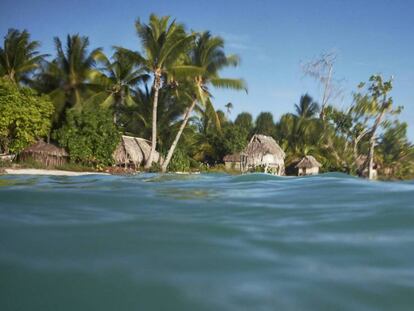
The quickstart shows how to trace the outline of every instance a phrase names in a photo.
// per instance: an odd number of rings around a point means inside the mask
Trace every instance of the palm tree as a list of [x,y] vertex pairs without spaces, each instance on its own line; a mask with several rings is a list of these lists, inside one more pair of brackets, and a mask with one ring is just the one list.
[[228,116],[230,115],[233,108],[234,107],[232,103],[230,102],[225,105],[227,113],[227,117]]
[[131,59],[130,55],[122,50],[116,49],[111,62],[104,53],[97,54],[97,59],[103,66],[102,70],[102,75],[98,75],[95,80],[97,84],[102,85],[102,89],[88,99],[88,102],[97,103],[104,108],[112,108],[114,112],[114,123],[117,124],[121,108],[124,106],[131,106],[135,103],[134,99],[135,89],[141,82],[145,82],[149,77],[145,72],[143,66],[134,59]]
[[[159,97],[158,112],[157,133],[159,133],[157,141],[157,145],[160,151],[165,150],[174,138],[180,119],[188,105],[185,98],[177,97],[176,91],[167,85],[159,90]],[[128,133],[142,137],[150,137],[152,132],[152,125],[151,127],[153,94],[154,90],[149,89],[148,84],[144,84],[144,87],[138,88],[134,94],[133,100],[137,104],[129,106],[126,105],[122,107],[123,112],[120,116],[120,122],[123,126],[123,129]]]
[[135,24],[137,33],[141,41],[144,52],[143,56],[137,52],[132,52],[136,58],[141,60],[148,72],[152,75],[153,81],[152,126],[151,149],[150,154],[144,168],[149,168],[152,164],[157,142],[157,112],[159,92],[165,81],[168,74],[178,73],[189,68],[181,67],[183,57],[189,49],[193,41],[193,35],[187,35],[183,25],[174,21],[170,22],[170,16],[159,17],[153,14],[149,18],[149,24],[145,24],[137,20]]
[[46,55],[44,54],[40,54],[37,50],[41,44],[37,41],[30,41],[30,34],[25,30],[21,32],[15,29],[9,29],[7,34],[4,39],[3,48],[0,48],[0,76],[6,76],[15,83],[24,82],[29,82],[29,74],[39,67],[41,62]]
[[307,94],[301,96],[300,100],[299,105],[295,104],[295,107],[296,113],[299,117],[306,118],[311,118],[315,116],[319,111],[319,107],[318,103],[315,102],[312,97]]
[[276,126],[276,138],[283,148],[288,151],[288,155],[291,160],[294,160],[308,154],[310,152],[318,152],[322,137],[322,126],[320,120],[316,118],[312,119],[304,118],[291,113],[283,114]]
[[55,36],[54,42],[57,54],[56,58],[51,62],[46,64],[45,68],[39,76],[40,86],[37,87],[49,93],[55,105],[55,110],[54,123],[60,123],[66,109],[71,107],[80,108],[84,98],[93,94],[93,91],[99,90],[100,86],[92,82],[96,76],[100,75],[99,71],[95,69],[96,59],[101,53],[101,48],[95,49],[92,52],[88,53],[89,38],[77,35],[68,35],[65,49],[63,48],[61,40]]
[[224,51],[224,42],[222,38],[218,37],[213,37],[208,31],[198,35],[193,49],[190,53],[190,66],[198,68],[199,74],[190,78],[191,90],[189,96],[191,99],[191,103],[186,112],[179,130],[169,150],[166,158],[162,165],[162,171],[165,172],[171,159],[183,131],[197,103],[205,107],[206,111],[212,110],[211,95],[209,91],[210,86],[221,88],[228,88],[238,90],[247,90],[246,86],[243,80],[239,79],[220,78],[219,72],[224,68],[230,66],[237,66],[239,62],[238,56],[233,55],[227,56]]

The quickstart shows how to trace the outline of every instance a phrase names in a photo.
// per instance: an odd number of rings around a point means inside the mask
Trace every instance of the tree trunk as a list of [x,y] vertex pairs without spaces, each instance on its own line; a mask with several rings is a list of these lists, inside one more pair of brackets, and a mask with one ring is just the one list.
[[153,161],[153,157],[155,153],[156,148],[157,136],[157,113],[158,99],[159,91],[161,83],[161,73],[159,72],[155,72],[154,85],[154,97],[153,102],[152,123],[152,133],[151,148],[150,153],[145,165],[145,169],[149,169],[151,166]]
[[321,120],[325,120],[325,108],[330,95],[330,84],[332,76],[332,64],[329,68],[328,76],[325,82],[321,108],[320,114],[320,118]]
[[115,104],[114,108],[114,112],[113,121],[116,126],[118,125],[118,121],[120,113],[121,107],[123,107],[124,106],[125,96],[123,88],[121,87],[119,98],[117,98]]
[[374,152],[375,144],[376,132],[382,120],[382,119],[385,112],[384,109],[377,118],[374,125],[372,130],[372,134],[370,140],[370,145],[368,157],[368,178],[372,180],[373,178],[374,180],[374,167],[373,169],[374,163]]
[[368,159],[368,177],[370,180],[374,179],[374,174],[373,170],[374,162],[373,163],[374,155],[375,139],[375,135],[374,132],[372,136],[370,139],[370,145]]
[[369,131],[368,130],[364,130],[360,135],[355,138],[353,145],[354,162],[355,161],[356,161],[358,157],[358,145],[360,141],[363,137],[369,133]]
[[176,136],[169,150],[166,158],[162,165],[162,171],[164,174],[167,170],[169,163],[170,162],[183,131],[184,130],[193,110],[196,104],[196,100],[194,100],[192,104],[187,110],[185,114],[184,118],[179,130],[176,135]]

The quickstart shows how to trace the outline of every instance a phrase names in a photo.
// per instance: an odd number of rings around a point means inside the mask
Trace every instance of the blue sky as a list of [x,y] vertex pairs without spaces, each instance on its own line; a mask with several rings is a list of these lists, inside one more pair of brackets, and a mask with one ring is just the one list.
[[233,116],[242,111],[249,111],[255,116],[261,111],[271,111],[277,120],[281,114],[290,111],[303,93],[308,92],[316,99],[320,99],[321,93],[316,84],[309,78],[303,77],[300,64],[310,60],[326,51],[337,51],[338,57],[335,72],[336,78],[343,80],[344,99],[338,99],[336,105],[342,107],[350,104],[352,92],[360,81],[365,81],[374,73],[380,73],[387,77],[394,75],[394,90],[392,94],[396,105],[403,105],[405,108],[400,118],[408,122],[410,139],[414,139],[414,1],[406,0],[305,0],[301,1],[241,0],[202,0],[105,1],[84,1],[2,0],[0,6],[0,33],[3,37],[9,27],[29,29],[33,38],[42,42],[42,51],[53,54],[53,36],[62,37],[69,33],[79,33],[90,37],[91,47],[102,47],[110,54],[112,45],[119,45],[138,50],[139,43],[134,31],[134,21],[138,18],[146,22],[150,13],[161,15],[171,15],[191,29],[199,31],[208,30],[225,38],[228,52],[240,54],[242,65],[236,69],[227,70],[224,74],[233,77],[242,77],[248,82],[249,94],[230,91],[214,91],[216,107],[223,108],[228,101],[234,104]]

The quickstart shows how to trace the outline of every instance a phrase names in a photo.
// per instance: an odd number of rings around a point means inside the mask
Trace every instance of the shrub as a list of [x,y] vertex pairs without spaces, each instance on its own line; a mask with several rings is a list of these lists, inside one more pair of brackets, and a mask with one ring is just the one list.
[[113,159],[112,155],[120,140],[120,135],[116,127],[113,122],[112,116],[110,111],[100,109],[93,106],[79,111],[71,109],[67,113],[66,123],[58,130],[54,134],[54,138],[58,141],[60,145],[67,148],[72,162],[80,163],[86,165],[92,165],[99,167],[113,164]]
[[169,165],[169,170],[175,172],[184,172],[189,171],[190,167],[190,159],[188,155],[182,150],[177,148],[173,156]]
[[33,143],[39,138],[47,136],[49,133],[51,125],[51,117],[54,110],[53,105],[48,96],[44,95],[40,96],[32,89],[24,87],[21,88],[17,85],[4,78],[0,79],[0,152],[10,153],[17,153],[21,151],[29,145]]

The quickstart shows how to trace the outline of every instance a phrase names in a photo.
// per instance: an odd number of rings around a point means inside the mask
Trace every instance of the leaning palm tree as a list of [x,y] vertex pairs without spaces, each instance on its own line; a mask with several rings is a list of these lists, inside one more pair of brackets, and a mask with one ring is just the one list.
[[209,110],[212,106],[211,97],[209,90],[210,86],[221,88],[228,88],[238,90],[247,90],[244,80],[236,79],[221,78],[219,74],[222,69],[229,66],[237,66],[239,62],[239,58],[234,55],[227,56],[224,51],[224,42],[222,38],[218,37],[213,37],[208,31],[198,35],[194,47],[190,53],[189,59],[190,61],[189,65],[200,69],[199,74],[194,77],[190,77],[191,90],[189,94],[191,104],[188,108],[185,114],[179,130],[169,150],[166,158],[162,165],[162,171],[166,172],[168,166],[183,131],[197,103],[205,107]]
[[306,94],[302,96],[301,96],[299,104],[295,104],[295,109],[298,116],[304,118],[312,118],[320,111],[318,103],[315,102],[312,97],[307,94]]
[[101,54],[101,48],[95,49],[91,52],[88,52],[89,38],[77,35],[67,35],[67,40],[66,47],[63,48],[61,40],[57,37],[54,39],[57,56],[52,62],[46,64],[45,68],[39,77],[41,86],[39,88],[45,91],[49,91],[52,99],[55,105],[55,111],[54,122],[58,123],[62,120],[65,110],[73,107],[80,108],[83,100],[94,93],[100,87],[92,80],[100,73],[95,69],[96,57]]
[[30,41],[30,34],[25,30],[21,32],[15,29],[9,29],[7,34],[4,39],[3,47],[0,50],[0,76],[6,76],[15,83],[24,82],[29,82],[29,74],[39,67],[41,62],[46,55],[44,54],[40,54],[37,50],[41,44],[37,41]]
[[135,24],[138,37],[140,38],[144,51],[143,55],[137,52],[132,52],[145,66],[147,71],[152,75],[153,81],[152,89],[153,89],[151,150],[144,168],[149,168],[152,164],[157,142],[157,112],[159,92],[165,81],[167,75],[173,72],[177,73],[184,70],[185,71],[189,69],[182,66],[182,58],[188,51],[194,39],[192,35],[187,35],[184,26],[174,21],[170,22],[170,16],[159,17],[153,14],[149,18],[149,24],[144,24],[138,19]]
[[134,97],[136,92],[136,88],[141,82],[145,82],[149,77],[145,72],[142,64],[131,58],[129,54],[120,49],[116,49],[111,61],[104,53],[97,53],[98,62],[104,66],[101,70],[102,74],[98,74],[94,80],[95,83],[102,86],[102,89],[88,99],[87,103],[96,103],[105,109],[112,108],[114,115],[114,123],[117,124],[118,122],[120,111],[123,106],[131,106],[135,104]]

